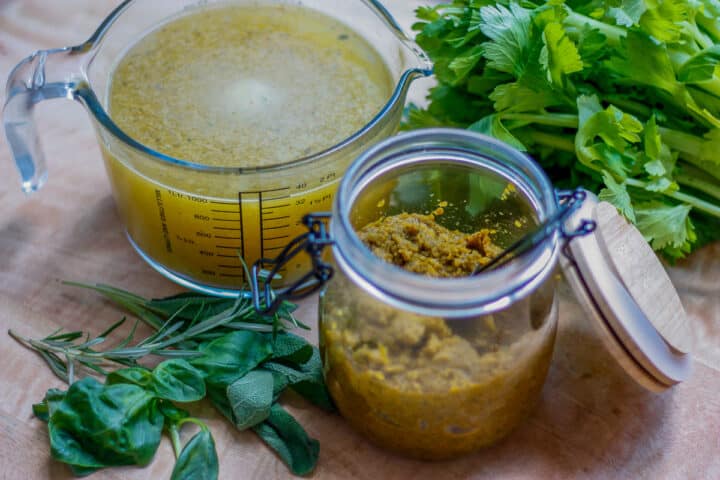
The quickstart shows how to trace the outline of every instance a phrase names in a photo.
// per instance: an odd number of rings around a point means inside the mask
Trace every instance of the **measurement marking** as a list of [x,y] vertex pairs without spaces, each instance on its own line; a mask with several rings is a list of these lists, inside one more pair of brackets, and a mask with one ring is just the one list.
[[261,230],[265,231],[270,230],[274,230],[287,228],[291,225],[288,224],[287,225],[283,225],[274,227],[266,227],[263,229]]
[[216,218],[212,218],[213,221],[226,222],[234,222],[238,220],[236,219],[228,219]]
[[281,220],[284,219],[288,219],[291,217],[289,216],[280,216],[282,217],[266,218],[267,221]]
[[220,264],[222,265],[216,265],[221,268],[236,269],[241,269],[244,267],[241,265],[224,265]]
[[272,189],[267,189],[260,191],[247,191],[241,192],[239,193],[250,194],[258,194],[267,193],[290,190],[290,187],[282,187],[278,188]]
[[220,227],[212,227],[216,230],[229,231],[242,231],[242,228],[237,229],[239,228]]
[[240,212],[237,210],[216,210],[214,209],[210,211],[214,213],[231,213],[236,214]]
[[[239,223],[240,231],[243,232],[244,224],[243,216],[242,199],[242,192],[238,192],[238,196],[239,218]],[[245,239],[246,235],[243,233],[241,243],[241,257],[245,259]]]
[[[266,215],[273,214],[276,212],[273,210],[269,211],[263,211],[262,214]],[[264,208],[263,210],[265,210]]]
[[291,206],[290,202],[285,204],[277,205],[272,205],[264,208],[265,210],[277,208],[283,208]]
[[231,258],[238,259],[237,255],[232,255],[216,254],[217,257],[226,258]]
[[244,274],[230,274],[221,273],[218,275],[222,277],[235,278],[244,278]]
[[258,192],[258,198],[260,213],[259,217],[260,237],[260,253],[261,257],[264,257],[264,241],[262,233],[264,231],[263,224],[263,217],[262,213],[263,203],[263,192]]
[[280,240],[284,240],[289,238],[289,235],[284,235],[286,236],[273,237],[269,238],[265,238],[266,241]]
[[241,247],[239,246],[229,246],[217,245],[215,246],[216,248],[225,249],[237,250]]
[[237,237],[221,236],[215,235],[216,236],[213,238],[219,239],[236,240],[240,240],[243,238],[241,237]]
[[225,202],[211,201],[208,203],[215,205],[220,205],[225,206],[236,205],[232,202]]
[[278,247],[274,247],[266,248],[265,251],[267,252],[276,250],[280,250],[286,247],[284,246],[280,246]]
[[267,201],[273,201],[284,200],[290,198],[290,195],[284,195],[282,196],[278,196],[270,198],[266,198]]

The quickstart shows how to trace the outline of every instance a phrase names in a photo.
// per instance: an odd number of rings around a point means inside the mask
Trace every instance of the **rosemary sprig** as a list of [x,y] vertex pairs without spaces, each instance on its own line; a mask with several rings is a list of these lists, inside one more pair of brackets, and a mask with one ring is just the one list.
[[185,293],[165,298],[149,300],[129,292],[102,284],[94,286],[69,282],[65,284],[95,290],[138,317],[142,321],[157,331],[131,346],[136,332],[138,320],[133,326],[129,334],[114,347],[98,351],[97,346],[105,344],[109,336],[127,320],[122,319],[94,338],[80,331],[66,332],[59,330],[41,339],[25,338],[12,331],[7,332],[16,340],[27,347],[36,351],[47,363],[55,375],[71,385],[75,380],[77,366],[85,367],[102,376],[109,374],[105,367],[113,363],[125,366],[137,366],[139,359],[151,355],[169,358],[188,358],[200,355],[197,349],[200,344],[219,337],[233,330],[275,333],[295,327],[308,328],[292,316],[295,306],[288,302],[272,317],[262,316],[254,310],[250,298],[242,295],[235,299],[220,298],[194,293]]

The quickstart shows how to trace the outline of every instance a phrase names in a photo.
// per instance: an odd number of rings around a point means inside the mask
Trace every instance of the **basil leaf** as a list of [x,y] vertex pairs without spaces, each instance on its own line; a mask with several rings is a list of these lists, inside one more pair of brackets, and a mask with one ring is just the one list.
[[64,398],[67,392],[57,389],[49,389],[46,394],[42,402],[33,405],[33,414],[43,421],[47,422]]
[[261,370],[250,372],[230,385],[227,390],[228,401],[233,413],[234,423],[238,429],[243,430],[254,426],[264,421],[270,415],[271,405],[273,401],[273,388],[274,384],[272,372]]
[[202,372],[195,368],[186,361],[181,359],[174,359],[162,362],[152,371],[152,387],[159,397],[168,400],[180,402],[190,402],[197,401],[205,397],[206,391],[205,383]]
[[175,424],[184,419],[189,417],[189,413],[186,411],[177,407],[169,401],[165,400],[160,400],[157,405],[159,410],[163,415],[170,423]]
[[78,477],[82,477],[87,476],[99,470],[99,468],[81,467],[70,465],[70,468],[74,476]]
[[193,359],[190,363],[204,374],[207,382],[216,386],[225,386],[225,388],[269,358],[273,354],[271,337],[259,333],[247,331],[235,331],[201,346],[199,350],[204,354],[200,357]]
[[146,387],[152,383],[152,375],[150,370],[142,367],[130,367],[114,371],[107,375],[105,385],[122,384],[134,384],[142,387]]
[[272,406],[270,415],[266,421],[252,428],[269,447],[273,449],[288,466],[295,475],[306,475],[312,472],[316,465],[319,453],[319,444],[317,440],[310,438],[300,424],[277,403]]
[[153,457],[160,442],[164,420],[158,409],[153,395],[136,385],[127,384],[103,385],[90,376],[73,384],[50,417],[49,428],[52,455],[56,459],[73,466],[78,471],[120,465],[146,465]]
[[290,333],[278,333],[273,343],[273,359],[281,359],[287,362],[301,364],[309,361],[313,353],[313,347],[303,338]]
[[219,464],[214,441],[207,427],[202,429],[186,444],[177,460],[171,476],[171,480],[215,480],[218,478]]

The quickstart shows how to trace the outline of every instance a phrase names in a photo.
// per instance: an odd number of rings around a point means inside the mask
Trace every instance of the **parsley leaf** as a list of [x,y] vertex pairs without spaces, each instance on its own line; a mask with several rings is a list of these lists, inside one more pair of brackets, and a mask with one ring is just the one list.
[[535,157],[557,185],[563,188],[585,185],[616,206],[623,215],[636,223],[653,247],[672,259],[682,257],[699,245],[720,237],[720,51],[720,0],[548,0],[537,2],[509,0],[456,0],[418,10],[417,41],[434,62],[438,85],[431,90],[427,109],[410,109],[405,128],[440,126],[464,127],[493,136]]
[[514,136],[510,132],[502,123],[501,118],[496,115],[490,115],[467,127],[470,130],[497,138],[521,151],[526,151],[525,146]]
[[540,63],[547,72],[547,78],[551,83],[562,86],[565,76],[583,70],[583,62],[577,48],[571,39],[568,37],[561,24],[557,23],[549,23],[545,28],[542,35],[543,47],[540,54]]
[[606,201],[614,205],[622,215],[632,222],[636,222],[636,218],[630,195],[625,184],[616,182],[612,175],[607,172],[604,172],[603,177],[606,187],[600,191],[598,198],[601,200]]
[[616,24],[626,27],[630,27],[637,26],[642,16],[647,10],[647,6],[645,0],[623,0],[619,6],[615,7],[610,7],[608,10],[608,16],[615,20]]
[[689,216],[691,209],[690,205],[670,205],[655,201],[637,206],[636,211],[638,228],[654,249],[659,250],[668,246],[680,249],[694,237],[694,228]]
[[509,8],[501,5],[482,7],[480,11],[481,23],[479,29],[492,41],[483,43],[484,54],[489,66],[497,70],[513,74],[517,77],[521,77],[530,61],[531,43],[531,31],[532,21],[529,11],[512,2]]
[[706,81],[720,77],[720,45],[715,45],[700,52],[689,59],[681,66],[678,72],[678,80],[685,83],[693,83]]

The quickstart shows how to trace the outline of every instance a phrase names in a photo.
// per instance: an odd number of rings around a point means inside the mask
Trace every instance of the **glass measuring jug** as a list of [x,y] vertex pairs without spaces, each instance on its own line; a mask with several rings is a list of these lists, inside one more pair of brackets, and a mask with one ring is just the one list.
[[[240,257],[250,264],[263,257],[272,257],[304,229],[302,218],[308,212],[329,209],[335,188],[347,165],[367,147],[397,130],[408,88],[413,79],[430,74],[431,64],[379,2],[372,0],[344,1],[342,8],[327,0],[304,1],[302,7],[315,10],[346,25],[371,45],[381,58],[394,86],[384,105],[364,126],[339,142],[321,151],[288,161],[268,165],[247,167],[240,158],[229,166],[215,166],[201,163],[192,158],[175,158],[142,143],[122,130],[114,120],[108,106],[112,72],[118,61],[137,39],[168,21],[204,8],[231,5],[297,5],[291,0],[240,1],[171,1],[127,0],[111,13],[87,42],[77,46],[37,52],[20,63],[10,75],[3,118],[7,137],[21,176],[23,191],[30,192],[40,189],[48,176],[32,117],[33,104],[46,99],[63,98],[78,100],[91,114],[118,209],[131,243],[147,262],[167,277],[190,288],[220,295],[234,295],[244,282],[244,272]],[[277,286],[292,284],[307,268],[305,260],[299,260],[286,267]]]

